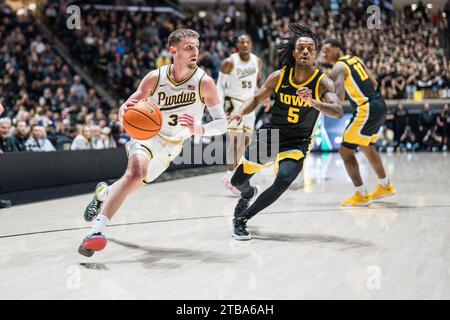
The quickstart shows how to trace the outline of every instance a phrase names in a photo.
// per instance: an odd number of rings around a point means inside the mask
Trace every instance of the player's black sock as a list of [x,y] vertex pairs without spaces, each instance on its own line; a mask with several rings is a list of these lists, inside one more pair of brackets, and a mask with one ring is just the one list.
[[299,160],[287,159],[280,161],[278,173],[276,178],[272,185],[261,194],[249,208],[242,212],[239,216],[247,219],[251,218],[259,212],[270,205],[278,199],[288,188],[296,178],[302,169],[303,163],[303,158]]
[[248,174],[244,173],[243,168],[243,164],[240,164],[236,169],[231,179],[231,184],[239,190],[240,190],[243,197],[245,198],[249,198],[253,196],[253,190],[250,185],[249,181],[254,174]]

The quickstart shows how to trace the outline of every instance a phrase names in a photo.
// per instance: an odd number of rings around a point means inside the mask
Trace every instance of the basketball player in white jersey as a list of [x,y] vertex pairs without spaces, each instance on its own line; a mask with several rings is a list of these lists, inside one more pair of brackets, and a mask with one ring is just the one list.
[[[161,110],[163,117],[163,123],[160,133],[151,139],[144,141],[133,139],[127,144],[128,164],[125,174],[117,181],[110,186],[102,182],[97,185],[93,199],[86,209],[84,215],[85,220],[90,221],[95,218],[94,225],[79,247],[79,253],[89,257],[106,246],[106,238],[102,232],[128,195],[142,185],[150,183],[166,170],[170,164],[182,150],[183,141],[193,135],[207,136],[220,135],[226,132],[227,120],[213,79],[197,66],[199,50],[199,34],[193,30],[187,29],[178,29],[170,34],[168,41],[169,50],[173,57],[173,64],[161,67],[148,73],[143,79],[137,89],[120,108],[119,117],[122,122],[124,112],[139,100],[146,99],[156,104]],[[205,105],[213,119],[210,123],[201,125]]]
[[[233,54],[223,62],[217,82],[219,95],[224,103],[224,107],[227,115],[234,115],[239,109],[243,102],[253,97],[262,83],[262,60],[252,53],[252,41],[249,35],[243,34],[237,37],[236,45],[238,52]],[[249,143],[254,129],[255,117],[255,110],[253,112],[245,116],[240,124],[234,121],[229,123],[227,131],[228,136],[227,155],[228,170],[223,180],[225,188],[233,193],[237,196],[240,196],[240,191],[229,183],[233,172]]]

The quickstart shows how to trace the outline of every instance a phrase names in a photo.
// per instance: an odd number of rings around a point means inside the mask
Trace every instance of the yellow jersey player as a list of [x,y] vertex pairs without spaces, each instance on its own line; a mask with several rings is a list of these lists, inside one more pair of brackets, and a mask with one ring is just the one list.
[[[320,112],[331,117],[340,118],[344,115],[339,99],[335,93],[333,81],[314,66],[316,55],[317,37],[309,28],[300,24],[293,24],[288,27],[293,34],[282,45],[279,51],[282,69],[272,73],[258,91],[255,96],[245,102],[236,115],[229,117],[229,121],[240,121],[244,115],[251,113],[257,106],[270,96],[274,95],[271,121],[268,126],[260,128],[245,153],[231,180],[232,184],[241,191],[241,196],[235,208],[233,223],[234,229],[233,237],[237,240],[248,240],[252,237],[246,229],[247,221],[279,198],[288,188],[302,170],[304,160],[312,146],[312,139]],[[250,185],[250,178],[262,168],[275,159],[276,177],[272,185],[257,198],[258,188]],[[259,152],[264,148],[271,153]],[[253,204],[249,205],[251,200],[256,198]]]
[[[333,38],[325,41],[322,51],[323,58],[326,63],[333,65],[332,78],[335,84],[336,92],[343,102],[346,93],[354,110],[353,117],[346,128],[340,150],[340,154],[344,162],[347,171],[356,189],[354,195],[342,201],[340,205],[361,206],[368,206],[372,200],[383,198],[395,194],[395,188],[390,182],[386,174],[381,158],[374,145],[378,137],[378,133],[385,120],[387,112],[387,106],[382,96],[376,90],[378,84],[359,57],[344,54],[345,48]],[[355,154],[357,147],[364,153],[378,177],[378,184],[374,192],[369,195],[362,180]]]

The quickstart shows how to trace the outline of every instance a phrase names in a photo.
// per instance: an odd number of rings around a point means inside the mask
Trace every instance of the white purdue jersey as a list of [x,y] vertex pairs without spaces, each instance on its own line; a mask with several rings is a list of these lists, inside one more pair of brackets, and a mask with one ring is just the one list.
[[172,65],[167,65],[158,69],[159,73],[157,85],[149,100],[155,103],[161,110],[163,118],[163,123],[159,135],[166,139],[176,142],[183,141],[191,136],[190,131],[186,128],[181,126],[177,118],[183,114],[188,114],[192,116],[196,122],[200,123],[203,116],[205,105],[200,96],[200,82],[205,73],[201,68],[197,67],[191,76],[187,79],[181,82],[176,82],[169,77],[169,72]]
[[235,53],[231,55],[233,63],[233,68],[227,80],[227,87],[225,91],[225,95],[233,99],[240,101],[245,101],[252,97],[256,93],[257,85],[257,78],[259,69],[258,64],[258,59],[255,54],[250,53],[250,58],[248,61],[244,61],[240,58],[239,53]]

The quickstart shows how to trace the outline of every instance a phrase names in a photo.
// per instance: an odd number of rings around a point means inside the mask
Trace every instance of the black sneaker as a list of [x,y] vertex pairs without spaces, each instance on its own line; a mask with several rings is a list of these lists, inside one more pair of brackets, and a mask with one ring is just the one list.
[[99,213],[101,209],[102,203],[102,202],[98,200],[98,196],[99,192],[103,190],[104,188],[108,186],[106,182],[102,182],[98,183],[95,189],[94,196],[92,200],[88,205],[85,210],[84,215],[84,219],[89,222],[93,220]]
[[233,232],[233,236],[235,240],[250,240],[251,238],[251,234],[246,230],[247,226],[246,227],[247,219],[243,218],[234,218],[233,221],[234,230]]
[[248,199],[241,196],[240,199],[239,199],[234,211],[234,216],[236,217],[240,215],[243,211],[249,207],[249,204],[251,200],[256,198],[257,195],[260,191],[260,187],[258,186],[252,186],[253,191],[253,195],[249,198]]

